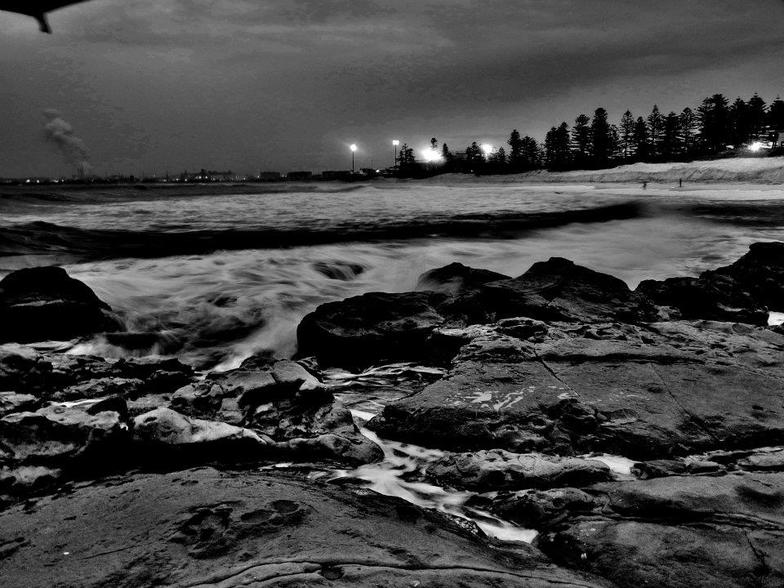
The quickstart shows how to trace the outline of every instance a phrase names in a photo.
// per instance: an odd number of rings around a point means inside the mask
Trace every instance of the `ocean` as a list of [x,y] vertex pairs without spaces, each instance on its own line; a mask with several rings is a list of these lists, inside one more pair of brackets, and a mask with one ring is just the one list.
[[517,277],[533,263],[556,255],[622,278],[633,288],[643,279],[690,275],[735,261],[753,241],[784,239],[784,192],[771,186],[698,185],[681,189],[658,185],[643,191],[639,185],[542,185],[473,180],[466,182],[381,182],[362,185],[321,184],[245,186],[238,195],[213,187],[73,190],[54,188],[6,190],[0,198],[0,276],[20,267],[58,264],[91,287],[123,317],[131,332],[154,333],[158,339],[147,348],[120,348],[99,337],[74,349],[107,357],[154,354],[175,355],[201,369],[232,369],[255,352],[270,351],[284,357],[296,352],[296,327],[301,318],[320,304],[372,291],[402,292],[415,289],[421,273],[455,261]]

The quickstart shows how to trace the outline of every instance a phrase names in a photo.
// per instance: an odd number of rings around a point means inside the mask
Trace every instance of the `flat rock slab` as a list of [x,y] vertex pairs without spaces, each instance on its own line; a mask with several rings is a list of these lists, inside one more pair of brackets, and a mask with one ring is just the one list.
[[550,325],[547,335],[536,341],[520,341],[506,335],[485,333],[463,347],[448,376],[414,395],[387,406],[381,416],[368,425],[382,436],[455,450],[502,448],[521,453],[533,451],[568,454],[602,451],[642,460],[710,450],[781,445],[784,439],[784,336],[766,328],[703,321],[655,323],[643,327],[610,323],[586,326]]
[[522,546],[513,553],[488,547],[482,540],[441,516],[423,510],[402,501],[363,491],[354,493],[289,477],[247,473],[231,476],[208,468],[164,475],[143,475],[83,486],[66,495],[43,499],[25,508],[15,507],[0,514],[0,572],[4,586],[50,586],[55,579],[60,586],[138,586],[157,585],[194,586],[421,586],[436,587],[605,586],[582,572],[571,572],[552,565],[534,548]]
[[747,473],[717,477],[695,476],[661,478],[653,480],[600,484],[588,490],[594,497],[596,508],[592,513],[575,512],[554,531],[539,536],[537,543],[558,562],[602,575],[620,587],[755,587],[784,586],[784,473]]

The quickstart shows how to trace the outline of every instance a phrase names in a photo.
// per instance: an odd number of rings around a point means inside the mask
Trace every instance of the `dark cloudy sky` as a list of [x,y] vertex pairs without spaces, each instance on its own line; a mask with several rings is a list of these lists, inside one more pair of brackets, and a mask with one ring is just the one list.
[[393,137],[421,147],[434,135],[456,149],[474,140],[501,143],[513,127],[540,138],[551,125],[604,105],[614,120],[627,108],[646,115],[655,101],[665,111],[695,104],[704,96],[719,91],[733,97],[759,91],[767,100],[784,93],[784,2],[775,0],[94,0],[51,14],[52,36],[40,34],[33,19],[0,12],[0,176],[62,173],[68,169],[43,138],[44,109],[55,108],[70,122],[88,147],[94,167],[100,173],[230,168],[236,171],[346,168],[350,163],[347,144],[360,144],[359,163],[391,164]]

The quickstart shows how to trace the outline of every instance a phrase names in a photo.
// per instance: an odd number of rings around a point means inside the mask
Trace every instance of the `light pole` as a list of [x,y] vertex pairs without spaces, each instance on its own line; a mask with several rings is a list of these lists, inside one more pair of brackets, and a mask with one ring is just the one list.
[[393,168],[397,166],[397,149],[400,144],[400,140],[394,140],[393,141],[392,140],[394,157],[393,162]]
[[357,146],[356,144],[352,144],[351,143],[350,148],[352,155],[352,176],[355,172],[355,154],[357,150]]

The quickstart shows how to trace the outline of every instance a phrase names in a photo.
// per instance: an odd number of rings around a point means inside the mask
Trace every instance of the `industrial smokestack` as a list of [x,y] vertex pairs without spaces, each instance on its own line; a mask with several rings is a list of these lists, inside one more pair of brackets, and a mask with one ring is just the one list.
[[73,128],[67,121],[63,119],[58,111],[54,109],[46,109],[43,113],[47,121],[44,127],[46,140],[55,144],[66,162],[74,167],[79,178],[83,178],[90,172],[89,156],[84,141],[74,134]]

